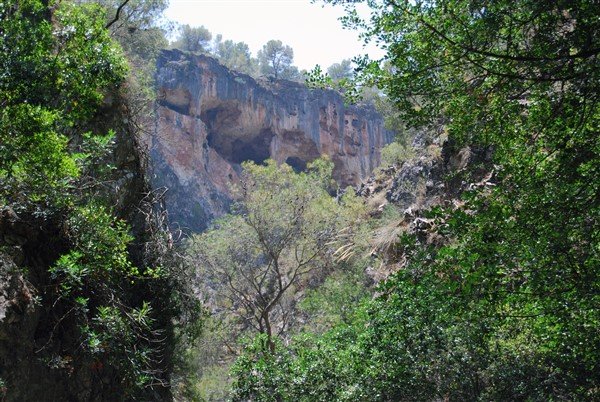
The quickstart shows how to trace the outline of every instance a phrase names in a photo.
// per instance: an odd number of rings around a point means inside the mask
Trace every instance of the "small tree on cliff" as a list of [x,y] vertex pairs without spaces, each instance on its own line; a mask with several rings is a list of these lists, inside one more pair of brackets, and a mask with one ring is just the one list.
[[297,73],[297,69],[292,64],[294,55],[293,54],[293,50],[290,46],[284,45],[280,40],[269,40],[258,53],[259,64],[261,73],[272,77],[276,79],[282,78],[287,79],[293,78]]
[[199,265],[201,274],[208,286],[206,296],[213,297],[217,310],[225,317],[233,315],[239,317],[242,327],[250,327],[267,337],[267,350],[274,351],[273,337],[284,333],[288,326],[293,302],[292,293],[327,267],[329,242],[335,232],[350,219],[341,205],[328,195],[326,188],[330,181],[333,163],[321,159],[309,166],[309,172],[297,174],[287,165],[278,166],[271,159],[266,166],[259,166],[249,162],[244,164],[244,172],[239,192],[240,200],[236,208],[236,214],[227,216],[216,223],[214,229],[195,237],[190,249],[192,257]]
[[243,42],[235,42],[231,40],[223,40],[222,34],[216,36],[214,43],[214,54],[219,60],[223,64],[229,68],[246,74],[253,75],[256,73],[257,65],[257,60],[253,59],[248,45]]
[[345,59],[338,63],[334,63],[327,69],[327,73],[331,79],[335,81],[339,81],[343,79],[350,79],[354,75],[354,71],[352,65],[352,61],[349,59]]
[[208,29],[203,26],[197,27],[192,27],[188,24],[180,26],[180,34],[177,40],[173,43],[173,47],[192,52],[208,52],[212,35]]

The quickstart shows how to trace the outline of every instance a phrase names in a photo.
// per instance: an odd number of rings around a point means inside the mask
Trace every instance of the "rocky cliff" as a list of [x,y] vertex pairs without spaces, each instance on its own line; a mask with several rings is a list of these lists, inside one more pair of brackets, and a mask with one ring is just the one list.
[[154,186],[167,188],[166,201],[172,223],[185,231],[202,231],[212,219],[226,213],[231,203],[231,186],[239,177],[241,162],[249,160],[259,163],[269,158],[291,165],[294,169],[303,170],[309,162],[323,155],[328,155],[335,164],[334,177],[341,186],[354,185],[366,178],[379,163],[381,148],[392,140],[393,134],[385,129],[382,118],[373,108],[344,105],[343,99],[337,92],[328,90],[311,90],[300,84],[288,81],[258,82],[249,76],[231,71],[210,57],[199,55],[189,55],[177,50],[167,50],[162,53],[157,62],[158,97],[155,130],[147,139],[153,168]]

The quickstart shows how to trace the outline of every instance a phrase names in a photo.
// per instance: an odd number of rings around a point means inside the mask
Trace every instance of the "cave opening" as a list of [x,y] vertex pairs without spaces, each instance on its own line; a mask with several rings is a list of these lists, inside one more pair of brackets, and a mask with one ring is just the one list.
[[239,121],[241,114],[240,106],[234,102],[223,102],[211,107],[203,107],[199,117],[205,124],[210,131],[220,131],[229,127],[234,127],[239,125]]
[[239,135],[226,135],[228,134],[211,131],[207,137],[208,145],[218,153],[226,160],[235,164],[240,164],[245,161],[252,161],[257,164],[261,164],[270,157],[270,144],[274,134],[270,129],[264,129],[253,135],[248,135],[248,133],[243,133]]
[[274,133],[268,128],[261,129],[244,127],[244,123],[241,119],[241,112],[240,105],[234,101],[226,101],[217,103],[211,103],[210,107],[205,107],[202,111],[200,117],[206,126],[208,132],[207,139],[208,146],[213,149],[229,162],[233,164],[240,164],[245,161],[251,161],[260,164],[270,157],[270,146]]
[[307,166],[307,162],[302,159],[298,157],[293,156],[289,156],[285,161],[285,163],[291,167],[297,173],[303,172],[306,171]]

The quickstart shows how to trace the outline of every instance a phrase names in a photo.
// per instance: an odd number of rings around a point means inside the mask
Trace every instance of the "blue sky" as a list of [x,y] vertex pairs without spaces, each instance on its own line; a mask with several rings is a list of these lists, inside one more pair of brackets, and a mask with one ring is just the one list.
[[374,58],[382,55],[374,47],[364,48],[358,37],[358,33],[343,29],[338,18],[344,14],[343,8],[319,3],[313,4],[308,0],[170,0],[170,5],[166,12],[166,17],[173,21],[194,26],[205,25],[215,35],[221,33],[225,39],[247,42],[254,55],[269,39],[277,39],[294,48],[294,64],[301,69],[312,69],[317,63],[326,68],[332,64],[359,54],[369,53]]

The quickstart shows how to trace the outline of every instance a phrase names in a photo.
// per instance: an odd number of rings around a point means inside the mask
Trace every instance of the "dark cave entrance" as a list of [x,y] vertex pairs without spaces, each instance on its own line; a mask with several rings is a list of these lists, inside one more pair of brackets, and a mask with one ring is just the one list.
[[244,122],[240,120],[241,112],[239,104],[233,101],[227,101],[212,106],[203,110],[200,117],[205,124],[208,131],[207,140],[208,146],[213,149],[229,162],[235,164],[240,164],[245,161],[251,161],[260,164],[270,157],[270,146],[274,133],[268,128],[259,129],[255,128],[251,129],[244,128]]
[[307,162],[300,158],[299,157],[291,156],[286,159],[285,162],[287,164],[297,173],[301,172],[306,171],[307,166]]
[[270,129],[264,129],[252,136],[248,136],[246,132],[238,136],[229,135],[215,132],[210,132],[207,138],[208,145],[221,155],[225,159],[231,163],[240,164],[245,161],[252,161],[255,163],[260,164],[270,157],[270,144],[274,135]]

